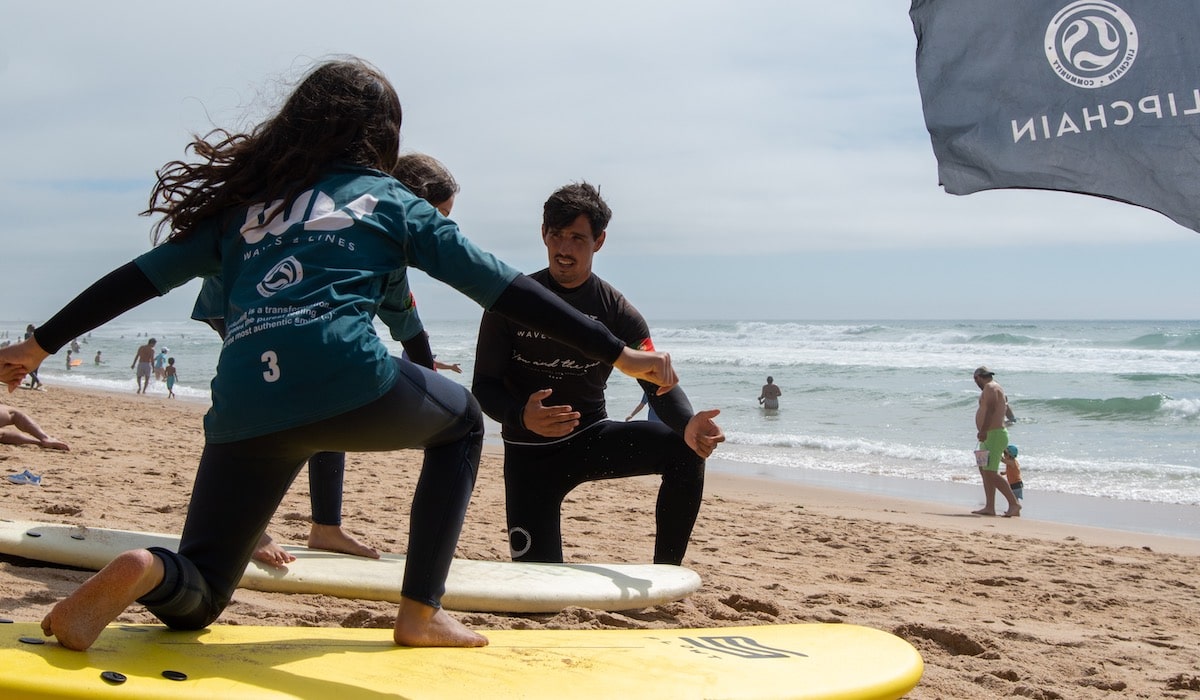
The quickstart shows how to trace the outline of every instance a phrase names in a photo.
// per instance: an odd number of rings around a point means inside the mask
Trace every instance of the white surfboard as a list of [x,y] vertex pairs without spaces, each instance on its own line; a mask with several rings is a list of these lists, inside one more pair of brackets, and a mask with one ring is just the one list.
[[[463,611],[529,613],[555,613],[571,605],[609,611],[640,608],[679,600],[698,590],[702,582],[695,572],[684,567],[649,564],[543,564],[483,561],[455,559],[451,566],[442,603],[448,609]],[[406,557],[386,554],[380,560],[290,546],[284,546],[297,560],[280,570],[251,561],[238,587],[269,592],[321,594],[347,598],[398,602]],[[179,537],[154,533],[0,519],[0,553],[41,561],[98,570],[125,550],[157,546],[176,551]]]

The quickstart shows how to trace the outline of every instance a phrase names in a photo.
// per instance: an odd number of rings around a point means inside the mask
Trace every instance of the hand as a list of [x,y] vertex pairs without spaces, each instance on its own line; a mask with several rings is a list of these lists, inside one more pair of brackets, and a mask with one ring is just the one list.
[[977,433],[977,441],[981,443],[986,442],[987,438],[987,432],[982,430]]
[[21,383],[29,372],[37,369],[49,354],[38,345],[32,337],[4,348],[0,348],[0,382],[7,385],[10,393],[14,391]]
[[697,412],[689,421],[685,429],[684,436],[685,443],[697,454],[703,458],[707,459],[721,442],[726,441],[723,431],[712,419],[721,412],[715,409]]
[[672,367],[669,354],[662,352],[649,352],[636,350],[626,347],[621,354],[613,364],[616,369],[629,376],[651,382],[660,387],[656,394],[661,395],[666,393],[678,383],[678,378]]
[[578,425],[581,414],[573,410],[570,405],[552,406],[545,406],[541,403],[552,394],[553,389],[542,389],[531,394],[523,410],[523,421],[525,428],[543,437],[562,437],[571,433]]

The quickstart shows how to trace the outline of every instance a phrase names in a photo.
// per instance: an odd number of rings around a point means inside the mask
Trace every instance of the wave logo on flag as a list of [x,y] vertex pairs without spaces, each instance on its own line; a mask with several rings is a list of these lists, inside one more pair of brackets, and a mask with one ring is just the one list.
[[1138,35],[1133,21],[1125,11],[1113,3],[1093,0],[1078,0],[1064,7],[1048,24],[1045,37],[1046,57],[1055,73],[1065,82],[1078,87],[1092,89],[1112,84],[1128,72],[1138,54]]

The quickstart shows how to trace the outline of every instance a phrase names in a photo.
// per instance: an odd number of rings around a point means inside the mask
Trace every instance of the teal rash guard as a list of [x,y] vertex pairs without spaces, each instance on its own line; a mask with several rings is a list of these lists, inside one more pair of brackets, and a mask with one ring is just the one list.
[[487,309],[520,273],[467,240],[454,223],[387,174],[367,168],[344,167],[332,170],[281,212],[279,202],[253,205],[219,221],[206,222],[187,237],[158,246],[133,261],[161,294],[196,277],[220,277],[218,301],[228,330],[212,387],[213,406],[205,419],[206,437],[212,443],[233,442],[324,419],[370,403],[387,392],[397,379],[387,348],[373,330],[372,319],[383,308],[385,317],[407,291],[404,269],[412,266],[457,289]]

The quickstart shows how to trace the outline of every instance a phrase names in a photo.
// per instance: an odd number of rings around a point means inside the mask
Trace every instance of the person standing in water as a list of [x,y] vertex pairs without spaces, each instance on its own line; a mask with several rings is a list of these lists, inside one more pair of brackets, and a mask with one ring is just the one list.
[[778,399],[782,392],[780,388],[775,384],[772,376],[767,376],[766,381],[767,383],[763,386],[758,399],[759,404],[765,409],[772,410],[777,410],[779,407]]

